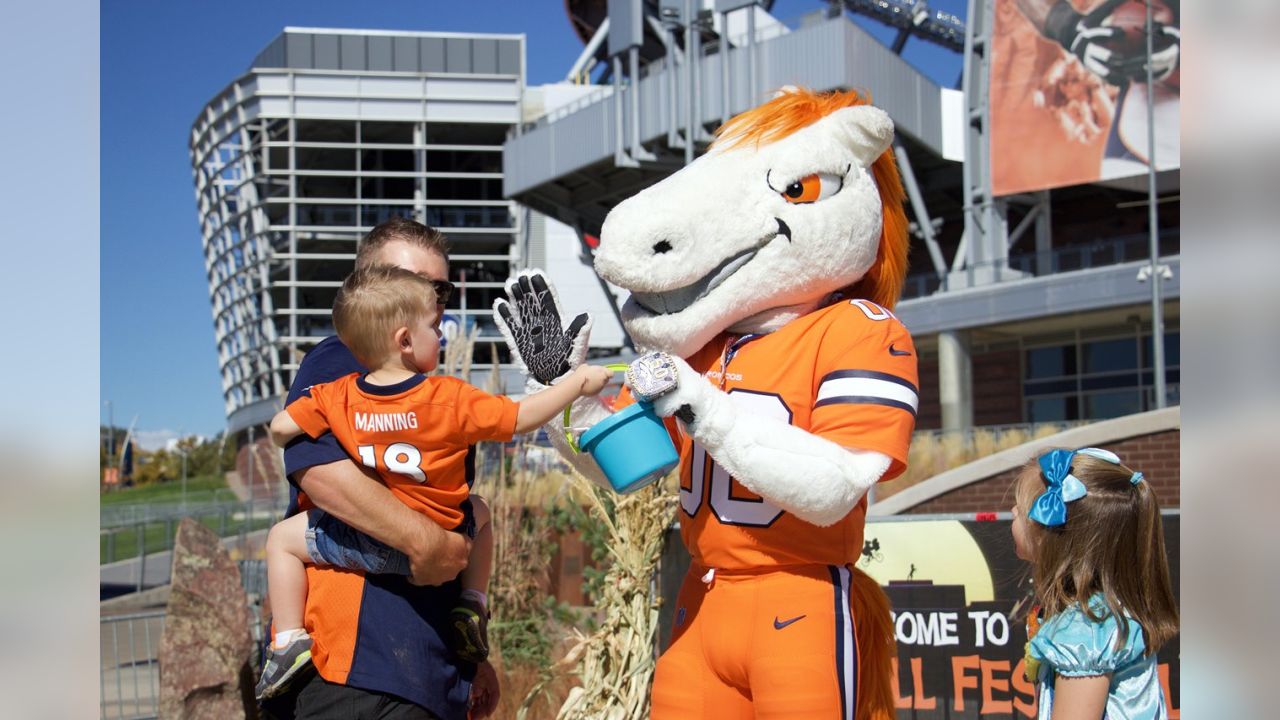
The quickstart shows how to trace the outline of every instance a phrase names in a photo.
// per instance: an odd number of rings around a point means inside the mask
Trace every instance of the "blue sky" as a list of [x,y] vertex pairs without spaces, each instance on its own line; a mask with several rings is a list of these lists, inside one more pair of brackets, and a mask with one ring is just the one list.
[[[161,0],[104,0],[101,5],[101,172],[101,409],[103,423],[107,420],[105,401],[110,400],[115,423],[125,427],[137,415],[138,427],[153,444],[179,432],[211,436],[226,426],[187,145],[190,124],[205,103],[248,68],[254,56],[286,26],[509,33],[526,33],[528,84],[559,81],[583,48],[567,20],[562,0],[451,3],[438,0],[379,0],[355,4],[347,0],[226,0],[214,3]],[[937,81],[950,87],[959,75],[960,55],[911,40],[904,55]],[[777,0],[773,14],[785,20],[822,7],[818,0]],[[935,0],[932,6],[964,16],[964,0]],[[887,43],[894,33],[867,20],[863,25]]]

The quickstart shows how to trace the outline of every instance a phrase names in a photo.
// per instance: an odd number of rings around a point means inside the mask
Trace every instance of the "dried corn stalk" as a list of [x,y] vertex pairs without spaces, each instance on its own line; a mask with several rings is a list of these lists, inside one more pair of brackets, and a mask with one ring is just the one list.
[[664,534],[671,522],[674,495],[662,482],[616,499],[613,517],[609,516],[603,489],[575,474],[573,484],[580,495],[588,501],[593,517],[604,525],[608,534],[607,547],[612,560],[597,607],[605,613],[600,629],[588,636],[576,631],[577,643],[555,666],[546,681],[528,694],[518,716],[522,720],[544,686],[562,672],[572,672],[582,684],[572,689],[557,715],[557,720],[642,720],[649,717],[649,697],[654,667],[654,652],[659,603],[652,581],[662,551]]

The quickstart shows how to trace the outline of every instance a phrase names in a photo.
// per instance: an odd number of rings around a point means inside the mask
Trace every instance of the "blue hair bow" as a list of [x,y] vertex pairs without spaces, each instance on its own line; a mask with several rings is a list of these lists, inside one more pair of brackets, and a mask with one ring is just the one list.
[[1039,458],[1041,471],[1047,485],[1045,492],[1038,496],[1028,512],[1028,518],[1046,527],[1056,527],[1065,523],[1067,516],[1066,503],[1080,499],[1087,494],[1087,490],[1082,482],[1070,473],[1071,464],[1076,452],[1058,449],[1050,451]]

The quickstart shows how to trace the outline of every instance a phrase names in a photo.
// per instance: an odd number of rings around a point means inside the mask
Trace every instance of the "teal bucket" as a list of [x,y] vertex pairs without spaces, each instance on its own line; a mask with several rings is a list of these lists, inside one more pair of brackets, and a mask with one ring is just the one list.
[[679,457],[665,427],[648,403],[637,402],[613,414],[583,433],[580,440],[581,448],[590,453],[607,477],[617,493],[628,493],[637,490],[659,479],[677,465]]

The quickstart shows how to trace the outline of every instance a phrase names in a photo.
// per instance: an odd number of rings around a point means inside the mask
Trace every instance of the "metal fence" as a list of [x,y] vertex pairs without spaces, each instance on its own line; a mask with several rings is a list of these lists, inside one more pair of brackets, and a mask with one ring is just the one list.
[[[104,528],[176,519],[186,516],[204,516],[243,511],[247,503],[233,499],[218,498],[211,496],[205,499],[190,499],[186,502],[136,503],[120,505],[106,505],[100,508],[100,525]],[[260,498],[255,504],[259,506],[266,506],[271,504]]]
[[[158,654],[166,616],[164,609],[100,617],[100,705],[102,718],[139,720],[157,718],[160,682]],[[242,585],[246,591],[249,626],[255,649],[250,660],[256,670],[261,661],[260,653],[255,650],[262,647],[264,628],[258,620],[266,587],[266,569],[264,560],[239,560]]]
[[138,557],[143,554],[172,550],[177,523],[184,517],[191,517],[204,524],[222,538],[268,527],[284,515],[284,502],[259,500],[255,502],[221,502],[151,505],[134,505],[106,508],[100,512],[100,563],[105,564]]
[[158,650],[165,619],[165,610],[101,617],[101,690],[101,718],[156,718],[158,711],[159,679]]
[[[975,278],[990,275],[996,280],[1048,275],[1147,260],[1150,258],[1149,237],[1144,234],[1124,236],[1088,243],[1055,248],[1049,251],[1012,254],[1006,261],[978,263],[959,271],[940,276],[933,272],[913,274],[907,277],[901,296],[903,300],[928,296],[940,291],[972,287],[975,283]],[[1167,228],[1159,233],[1160,257],[1180,255],[1180,229]]]

